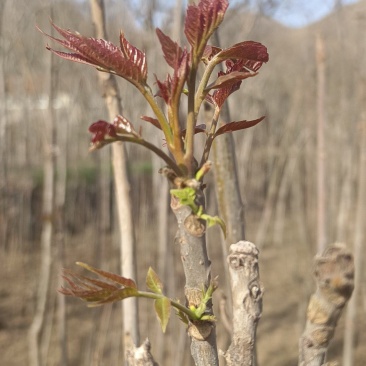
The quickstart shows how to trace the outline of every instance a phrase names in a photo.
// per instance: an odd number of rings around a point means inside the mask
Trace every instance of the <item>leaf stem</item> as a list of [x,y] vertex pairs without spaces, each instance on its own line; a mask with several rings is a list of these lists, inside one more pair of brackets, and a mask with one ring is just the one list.
[[207,162],[212,145],[215,135],[217,124],[219,117],[221,109],[217,106],[216,106],[212,120],[210,129],[205,145],[201,161],[199,167],[203,166],[203,164]]
[[168,164],[168,165],[177,175],[178,176],[183,176],[183,172],[173,159],[172,159],[163,151],[157,147],[153,144],[141,138],[134,137],[126,135],[118,135],[117,137],[117,141],[121,141],[135,143],[145,147],[153,152],[157,155]]
[[168,117],[173,133],[173,141],[171,147],[170,145],[170,150],[178,163],[178,164],[185,165],[184,160],[184,149],[183,145],[181,129],[179,121],[179,110],[178,108],[179,102],[173,102],[168,108]]
[[184,160],[188,170],[188,174],[191,176],[194,174],[192,166],[194,155],[194,136],[196,121],[197,114],[195,110],[195,89],[197,69],[197,64],[192,63],[192,64],[188,82],[188,105],[187,126],[185,140],[185,151]]
[[201,80],[198,86],[195,98],[195,111],[198,115],[199,108],[200,110],[201,105],[204,100],[207,93],[205,90],[211,75],[215,67],[220,61],[219,59],[215,57],[211,59],[211,60],[207,65],[205,69]]
[[[194,311],[191,310],[177,301],[168,298],[172,306],[187,315],[187,317],[191,320],[199,320],[199,318]],[[142,291],[138,291],[138,296],[140,297],[154,299],[158,299],[167,298],[163,294],[159,294],[150,292]]]
[[173,144],[173,133],[168,121],[166,117],[161,109],[156,102],[149,86],[145,85],[143,88],[139,88],[140,91],[149,104],[158,120],[166,139],[167,145],[171,148]]

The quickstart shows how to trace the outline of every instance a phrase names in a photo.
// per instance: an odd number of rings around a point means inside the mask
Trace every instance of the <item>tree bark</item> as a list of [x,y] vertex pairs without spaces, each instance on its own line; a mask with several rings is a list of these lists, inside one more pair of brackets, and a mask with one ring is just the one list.
[[[136,278],[135,251],[135,244],[132,219],[130,196],[130,187],[127,174],[125,151],[124,144],[116,142],[112,144],[112,158],[118,216],[120,235],[121,259],[121,275],[128,278]],[[122,112],[122,107],[118,89],[115,77],[111,74],[100,72],[98,74],[109,115],[111,121]],[[125,340],[130,335],[135,345],[139,343],[138,311],[136,298],[131,298],[123,301],[122,305],[123,311],[123,318],[124,334]],[[92,15],[97,37],[106,39],[104,4],[103,0],[90,0]]]
[[[208,257],[206,245],[206,227],[204,222],[196,217],[188,206],[184,206],[179,203],[178,199],[172,196],[171,201],[171,207],[176,217],[178,224],[178,231],[176,237],[176,241],[180,248],[181,257],[186,281],[185,286],[185,290],[186,304],[188,307],[192,305],[196,307],[201,303],[202,295],[202,291],[207,289],[211,281],[211,263]],[[217,352],[215,324],[211,322],[200,321],[195,323],[190,323],[188,329],[188,333],[191,338],[191,353],[196,366],[218,366],[218,356]],[[204,207],[204,196],[202,191],[197,191],[197,204]],[[212,307],[210,303],[210,307],[207,311],[208,314],[213,314]]]
[[327,248],[322,255],[316,256],[314,273],[317,285],[317,290],[311,297],[308,305],[306,326],[299,343],[299,366],[320,366],[325,364],[327,351],[330,341],[333,337],[338,320],[345,305],[351,296],[354,286],[354,267],[353,258],[351,253],[344,244],[336,243]]
[[232,342],[228,350],[224,355],[228,366],[234,366],[238,365],[253,366],[256,362],[255,352],[256,348],[256,330],[262,311],[262,301],[263,289],[259,279],[258,250],[253,243],[246,241],[240,241],[230,246],[230,253],[227,259],[229,269],[233,308],[233,333]]

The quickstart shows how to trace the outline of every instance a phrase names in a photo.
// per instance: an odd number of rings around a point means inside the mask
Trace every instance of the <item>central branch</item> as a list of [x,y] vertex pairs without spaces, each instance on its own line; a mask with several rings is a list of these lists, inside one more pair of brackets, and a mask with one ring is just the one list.
[[[208,257],[206,245],[206,227],[205,222],[192,213],[191,208],[180,204],[178,199],[172,196],[171,201],[171,207],[176,217],[178,225],[178,231],[176,237],[176,241],[180,247],[180,252],[186,280],[185,289],[185,294],[187,306],[199,306],[202,299],[203,290],[207,289],[211,280],[211,263]],[[189,325],[188,332],[192,339],[191,350],[196,366],[210,365],[214,366],[218,365],[217,349],[215,339],[215,324],[211,322],[200,321]],[[196,199],[199,206],[205,206],[205,201],[203,191],[198,189]],[[207,309],[209,314],[213,314],[212,305],[210,302]]]

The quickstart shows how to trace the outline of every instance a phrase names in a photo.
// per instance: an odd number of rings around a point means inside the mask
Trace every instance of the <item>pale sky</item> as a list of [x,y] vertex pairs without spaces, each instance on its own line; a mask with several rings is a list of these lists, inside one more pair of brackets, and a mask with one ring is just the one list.
[[[336,1],[334,0],[310,0],[306,1],[302,0],[284,0],[277,11],[275,12],[274,17],[276,20],[288,26],[293,27],[301,27],[318,20],[330,13],[334,8]],[[340,2],[344,5],[358,2],[356,0],[341,0]]]
[[[290,27],[302,27],[318,20],[330,13],[334,9],[334,5],[338,0],[283,0],[277,10],[273,14],[273,18],[283,24]],[[174,5],[175,0],[162,0],[160,4],[165,4],[170,7]],[[339,2],[344,5],[355,3],[359,0],[340,0]],[[240,0],[232,0],[229,2],[233,5],[240,2]],[[132,0],[133,3],[136,0]]]

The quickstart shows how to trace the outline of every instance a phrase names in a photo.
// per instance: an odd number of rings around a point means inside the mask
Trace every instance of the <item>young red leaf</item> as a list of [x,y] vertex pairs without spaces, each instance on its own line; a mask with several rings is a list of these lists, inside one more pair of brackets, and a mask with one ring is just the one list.
[[81,262],[77,262],[77,265],[81,266],[89,271],[94,273],[109,280],[125,287],[129,287],[137,289],[137,286],[135,282],[131,279],[126,278],[110,272],[104,271],[100,269],[95,268],[85,263]]
[[188,75],[189,69],[188,62],[189,64],[188,53],[185,48],[182,52],[181,57],[177,59],[174,67],[174,71],[171,84],[171,99],[175,104],[179,106],[179,102],[178,101],[183,91],[184,86]]
[[163,297],[163,298],[155,300],[154,305],[156,314],[159,320],[163,332],[165,333],[167,325],[169,321],[171,312],[171,304],[170,300],[166,297]]
[[182,48],[168,36],[163,33],[159,28],[156,28],[156,33],[158,37],[161,44],[165,60],[167,61],[168,65],[172,67],[173,68],[175,68],[178,60],[180,60],[183,52]]
[[157,79],[156,80],[157,84],[159,88],[159,92],[157,95],[163,98],[167,105],[171,105],[173,100],[178,104],[177,100],[182,95],[183,89],[188,73],[188,52],[184,49],[181,54],[180,58],[175,60],[175,64],[173,66],[174,70],[173,77],[168,74],[166,80],[163,82]]
[[240,80],[225,87],[223,87],[217,90],[213,93],[212,98],[213,103],[220,107],[221,109],[221,107],[229,96],[230,95],[234,92],[238,90],[239,90],[241,84],[241,80]]
[[105,145],[113,141],[117,138],[116,127],[111,124],[103,120],[99,120],[91,125],[89,128],[89,132],[93,134],[91,141],[90,151],[102,148]]
[[147,77],[147,68],[145,54],[129,43],[122,34],[120,38],[121,44],[121,48],[106,40],[83,36],[61,28],[53,23],[51,23],[55,29],[65,40],[58,39],[43,32],[38,28],[41,32],[57,43],[73,52],[67,53],[54,50],[47,46],[48,50],[65,59],[94,66],[101,70],[114,73],[124,78],[134,84],[145,84]]
[[172,85],[172,79],[170,75],[168,73],[166,80],[162,82],[156,78],[156,82],[158,86],[159,90],[160,91],[156,94],[161,97],[162,97],[166,104],[170,104],[169,103],[171,99]]
[[246,71],[234,71],[228,74],[223,74],[218,77],[214,82],[210,84],[206,87],[205,92],[206,92],[212,89],[219,89],[223,87],[228,87],[244,79],[257,75],[257,73],[254,73]]
[[139,136],[138,135],[134,128],[132,124],[128,119],[123,116],[119,115],[117,115],[114,120],[113,123],[113,125],[117,134],[131,134],[135,136]]
[[149,268],[146,279],[146,284],[149,289],[153,292],[158,294],[162,294],[163,286],[162,282],[161,281],[155,271],[150,267]]
[[[203,133],[207,132],[206,131],[206,125],[204,124],[199,125],[195,126],[194,134]],[[182,136],[183,140],[185,138],[186,130],[187,129],[183,129],[182,132]]]
[[216,54],[217,58],[222,61],[228,59],[239,60],[243,60],[243,66],[250,70],[255,72],[258,71],[262,64],[268,62],[269,58],[268,52],[266,47],[259,42],[249,41],[245,41],[236,44],[228,48],[223,50]]
[[74,272],[64,268],[63,272],[63,276],[70,286],[73,284],[67,280],[73,278],[77,280],[78,282],[82,282],[83,287],[90,289],[94,289],[97,287],[107,289],[112,291],[117,289],[119,288],[117,285],[109,283],[105,281],[92,278],[78,274],[74,273]]
[[[90,271],[112,282],[108,282],[101,280],[88,277],[78,274],[69,270],[64,270],[63,277],[69,287],[63,287],[58,291],[65,295],[79,298],[93,304],[90,306],[97,306],[103,304],[122,300],[128,297],[139,295],[135,282],[131,280],[103,270],[97,269],[84,263],[77,262],[77,264]],[[124,286],[121,289],[120,285]]]
[[63,275],[63,279],[67,282],[69,288],[63,287],[58,291],[61,293],[68,296],[78,297],[79,298],[86,301],[98,301],[105,298],[109,297],[114,291],[119,290],[118,286],[107,283],[103,281],[98,281],[98,283],[93,283],[93,280],[73,272],[65,270]]
[[159,122],[158,119],[152,117],[146,116],[141,116],[140,118],[145,121],[149,122],[150,123],[156,127],[161,130],[161,127]]
[[194,57],[199,61],[206,46],[208,40],[218,26],[219,26],[223,19],[228,6],[228,0],[201,0],[197,5],[193,4],[188,6],[184,30],[186,36],[189,43],[192,47]]
[[232,122],[225,124],[217,130],[214,136],[214,138],[222,134],[239,130],[242,130],[254,126],[262,121],[265,117],[266,116],[263,116],[258,119],[249,121],[244,120],[236,122]]
[[120,34],[120,43],[121,49],[124,55],[129,61],[135,65],[137,69],[133,70],[136,73],[135,78],[141,78],[140,82],[141,81],[146,82],[147,76],[147,68],[146,57],[145,53],[140,50],[136,47],[129,43],[122,32]]
[[246,62],[243,60],[232,60],[230,59],[225,61],[226,67],[226,72],[220,71],[218,75],[218,79],[214,83],[209,86],[211,88],[215,87],[219,90],[217,90],[213,93],[212,98],[213,103],[220,107],[221,107],[230,94],[238,90],[240,87],[243,79],[256,75],[256,73],[252,73],[247,71],[243,66]]
[[119,289],[108,295],[104,297],[99,300],[93,300],[93,304],[88,304],[89,307],[99,306],[105,304],[123,300],[130,297],[137,297],[139,294],[137,289],[129,287],[125,287],[127,288]]
[[207,45],[204,50],[203,54],[202,55],[202,61],[206,64],[217,54],[221,51],[222,51],[222,49],[218,47]]

